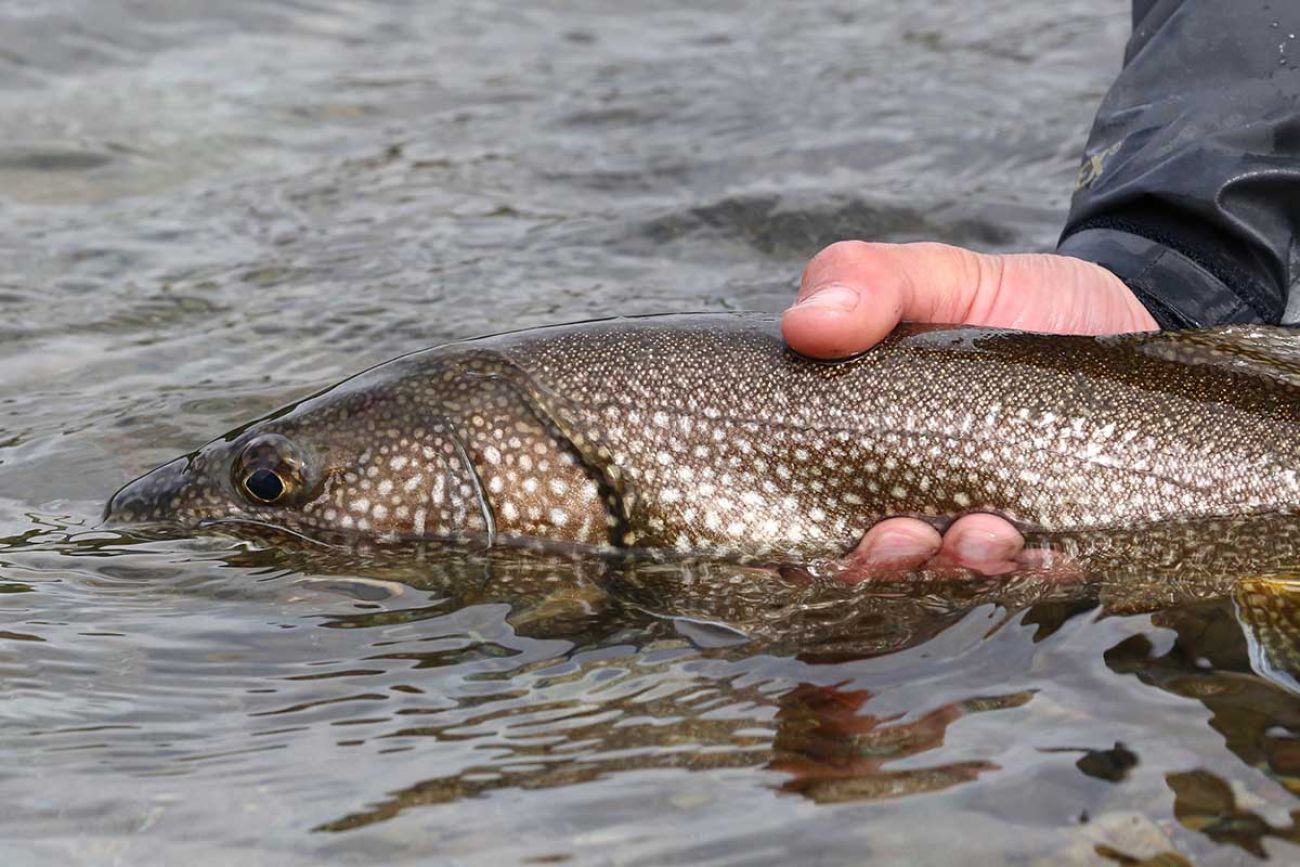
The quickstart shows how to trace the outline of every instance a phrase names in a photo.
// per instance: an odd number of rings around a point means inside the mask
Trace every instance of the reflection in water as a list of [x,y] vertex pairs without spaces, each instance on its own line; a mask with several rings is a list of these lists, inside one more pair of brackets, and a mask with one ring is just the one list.
[[377,806],[322,825],[319,830],[342,831],[389,819],[404,809],[477,796],[499,788],[537,789],[580,784],[615,773],[670,768],[697,771],[734,767],[765,767],[791,777],[780,788],[820,803],[897,797],[939,790],[974,779],[980,772],[997,767],[989,762],[959,762],[912,770],[890,771],[887,764],[940,747],[947,726],[968,713],[1024,705],[1032,696],[1025,694],[947,704],[911,722],[858,715],[870,697],[866,691],[844,691],[836,687],[801,684],[773,698],[754,688],[725,689],[726,706],[774,710],[775,729],[755,726],[749,716],[729,718],[708,713],[720,704],[718,688],[683,696],[675,693],[646,697],[655,687],[593,705],[535,705],[482,716],[448,727],[428,726],[399,730],[393,736],[457,740],[473,736],[463,729],[523,729],[537,733],[534,741],[515,742],[491,764],[467,768],[452,777],[427,780],[400,792]]
[[853,691],[803,684],[782,697],[774,759],[769,767],[789,773],[794,777],[781,788],[807,796],[820,803],[895,797],[937,791],[975,779],[982,772],[996,769],[996,765],[982,761],[969,761],[895,771],[889,770],[888,764],[942,747],[948,726],[967,714],[1022,706],[1032,698],[1031,692],[953,702],[919,714],[915,720],[904,721],[901,714],[882,720],[864,711],[871,695],[865,690]]
[[712,717],[708,712],[719,704],[720,692],[728,705],[745,704],[751,709],[770,706],[772,700],[753,688],[736,690],[723,686],[682,695],[682,690],[665,690],[662,685],[650,684],[631,692],[617,691],[614,698],[602,699],[601,690],[586,690],[582,701],[535,702],[482,713],[444,725],[423,725],[394,731],[391,737],[423,737],[445,742],[487,737],[479,745],[499,746],[491,763],[462,768],[453,776],[422,781],[374,807],[321,825],[319,830],[342,831],[391,818],[404,809],[482,795],[500,788],[540,789],[576,785],[612,774],[647,769],[706,770],[757,765],[769,751],[770,736],[747,717]]
[[1299,809],[1291,811],[1290,822],[1284,827],[1276,827],[1254,812],[1240,808],[1232,788],[1220,778],[1210,772],[1198,770],[1167,775],[1169,787],[1175,793],[1174,814],[1185,827],[1201,832],[1216,842],[1234,845],[1259,858],[1267,858],[1268,854],[1263,845],[1264,838],[1271,837],[1300,843]]
[[[150,775],[205,777],[233,763],[258,769],[268,753],[336,751],[386,763],[393,780],[366,774],[365,792],[336,793],[321,812],[293,820],[299,831],[333,839],[509,793],[570,793],[652,772],[710,778],[740,772],[761,788],[823,808],[870,808],[1001,790],[1026,769],[1025,747],[1048,780],[1068,766],[1085,800],[1073,808],[1078,829],[1095,837],[1082,851],[1119,863],[1178,864],[1181,857],[1226,845],[1263,858],[1277,845],[1299,844],[1300,696],[1292,691],[1295,632],[1276,627],[1292,618],[1298,598],[1280,584],[1244,579],[1230,597],[1193,592],[1171,605],[1168,585],[1147,598],[1155,609],[1139,616],[1143,593],[1100,580],[1053,583],[1033,573],[991,582],[840,585],[797,574],[711,564],[633,564],[521,552],[307,546],[266,540],[258,547],[212,539],[180,554],[191,565],[177,576],[218,570],[202,583],[166,581],[169,546],[137,537],[46,528],[0,542],[0,564],[16,579],[13,600],[51,592],[47,574],[70,575],[103,560],[105,589],[138,606],[160,593],[179,612],[228,600],[260,610],[302,610],[315,637],[341,636],[347,644],[292,641],[255,665],[232,657],[212,672],[187,650],[132,664],[162,697],[194,692],[195,677],[224,693],[242,681],[246,698],[214,728],[206,723],[149,758],[131,743],[159,725],[133,711],[107,715],[98,709],[114,690],[109,681],[72,718],[27,721],[27,734],[48,741],[61,764],[81,753]],[[1144,622],[1091,651],[1114,678],[1175,699],[1205,708],[1204,724],[1236,758],[1236,767],[1162,749],[1182,735],[1136,718],[1120,738],[1105,707],[1065,709],[1056,679],[1074,676],[1058,660],[1079,655],[1070,644],[1110,623]],[[1170,798],[1171,824],[1134,840],[1122,805],[1157,781]],[[11,648],[44,646],[50,623],[40,620],[0,636]],[[34,657],[21,651],[3,656],[20,690]],[[709,621],[725,624],[732,641],[713,641]],[[1126,694],[1125,704],[1159,706],[1141,694]],[[1031,675],[1037,664],[1058,672],[1043,679]],[[44,663],[58,676],[59,650]],[[1291,793],[1288,805],[1266,783]]]
[[[1296,670],[1281,666],[1294,660],[1299,631],[1278,629],[1278,623],[1294,622],[1295,608],[1281,603],[1287,591],[1245,581],[1233,600],[1160,611],[1152,619],[1178,636],[1168,651],[1158,654],[1143,636],[1134,636],[1106,652],[1106,664],[1117,673],[1133,675],[1146,684],[1201,703],[1212,713],[1208,724],[1221,735],[1227,748],[1249,767],[1258,770],[1296,796],[1300,792],[1300,695],[1294,689]],[[1268,837],[1300,843],[1296,821],[1300,808],[1290,811],[1291,822],[1279,826],[1240,806],[1234,789],[1217,774],[1200,768],[1166,774],[1167,784],[1175,795],[1174,814],[1184,827],[1201,832],[1216,842],[1233,844],[1258,857],[1268,857],[1262,841]]]
[[1123,782],[1128,776],[1130,771],[1139,763],[1138,756],[1117,741],[1111,749],[1057,749],[1063,752],[1083,752],[1075,765],[1080,772],[1091,777],[1113,783]]

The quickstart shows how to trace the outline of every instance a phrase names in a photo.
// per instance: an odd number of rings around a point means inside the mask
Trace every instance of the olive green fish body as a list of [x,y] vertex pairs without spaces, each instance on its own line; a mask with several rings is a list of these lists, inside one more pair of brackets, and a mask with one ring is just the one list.
[[[1062,538],[1084,555],[1092,547],[1116,560],[1131,557],[1145,529],[1169,551],[1194,552],[1261,519],[1291,538],[1300,501],[1300,342],[1284,329],[1250,328],[1104,338],[1052,336],[969,328],[903,327],[863,356],[833,365],[807,360],[786,349],[773,318],[746,314],[702,314],[613,320],[514,333],[449,345],[397,359],[220,440],[123,488],[108,507],[111,517],[197,524],[259,522],[306,534],[339,530],[376,536],[659,550],[750,562],[795,562],[840,555],[881,517],[906,513],[943,524],[965,513],[986,511],[1008,516],[1035,539]],[[1257,545],[1260,563],[1273,563],[1291,550]]]

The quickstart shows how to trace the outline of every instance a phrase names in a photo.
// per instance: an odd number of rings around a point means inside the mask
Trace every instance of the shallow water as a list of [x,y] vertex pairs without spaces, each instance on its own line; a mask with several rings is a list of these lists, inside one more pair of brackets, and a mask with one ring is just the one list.
[[1300,859],[1300,702],[1283,677],[1261,675],[1239,599],[1211,599],[1138,614],[1081,600],[913,605],[905,592],[864,614],[854,641],[832,647],[800,632],[746,637],[695,616],[655,617],[635,592],[613,595],[568,564],[448,555],[315,559],[220,539],[143,541],[95,529],[102,503],[122,481],[245,420],[376,361],[449,338],[622,312],[781,307],[804,259],[834,238],[941,239],[996,250],[1049,248],[1061,222],[1086,126],[1117,65],[1128,22],[1121,0],[937,2],[906,10],[881,2],[722,3],[416,2],[92,0],[0,2],[0,531],[1,843],[5,863],[395,863],[860,863],[871,857],[925,863],[1122,863],[1175,851],[1200,864]]

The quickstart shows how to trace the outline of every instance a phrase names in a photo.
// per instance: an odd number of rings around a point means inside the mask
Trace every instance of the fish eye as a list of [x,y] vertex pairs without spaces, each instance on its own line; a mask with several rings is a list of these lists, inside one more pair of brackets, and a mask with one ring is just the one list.
[[238,492],[254,506],[280,506],[300,504],[310,497],[313,488],[308,463],[301,451],[287,438],[278,434],[264,434],[254,438],[247,443],[233,462],[232,481]]
[[244,481],[244,488],[253,498],[263,503],[272,504],[286,492],[286,486],[277,474],[271,470],[263,468],[254,471]]

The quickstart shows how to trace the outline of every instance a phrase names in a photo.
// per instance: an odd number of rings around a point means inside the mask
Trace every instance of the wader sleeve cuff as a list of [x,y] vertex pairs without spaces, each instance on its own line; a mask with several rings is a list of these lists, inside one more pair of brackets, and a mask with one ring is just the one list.
[[1300,3],[1295,0],[1135,0],[1133,33],[1125,52],[1124,66],[1097,113],[1081,167],[1059,251],[1104,265],[1126,282],[1163,327],[1294,321],[1300,317],[1300,44]]
[[1259,322],[1261,317],[1211,271],[1176,250],[1142,236],[1114,229],[1102,228],[1086,228],[1065,237],[1058,247],[1057,253],[1093,262],[1106,268],[1120,278],[1144,305],[1162,329],[1173,330],[1236,322]]

